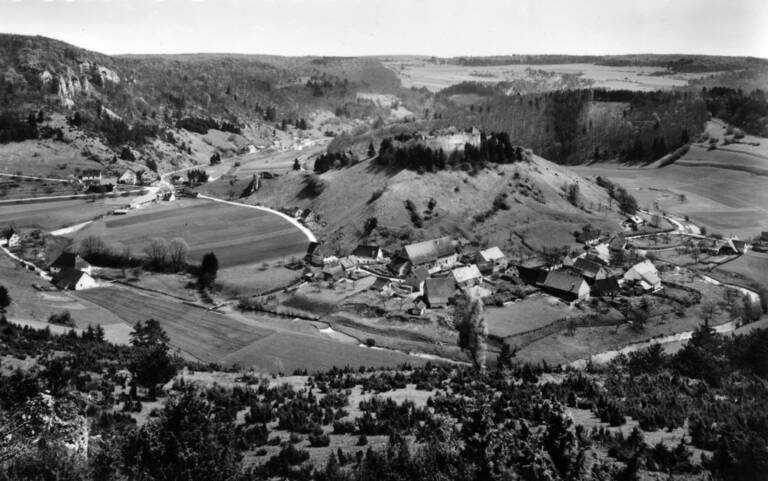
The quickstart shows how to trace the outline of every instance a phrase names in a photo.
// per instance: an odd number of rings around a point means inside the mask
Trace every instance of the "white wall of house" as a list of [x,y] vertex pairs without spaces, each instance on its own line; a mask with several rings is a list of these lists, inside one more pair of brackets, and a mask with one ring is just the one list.
[[96,282],[89,274],[83,274],[75,286],[75,290],[80,290],[94,288],[98,286]]

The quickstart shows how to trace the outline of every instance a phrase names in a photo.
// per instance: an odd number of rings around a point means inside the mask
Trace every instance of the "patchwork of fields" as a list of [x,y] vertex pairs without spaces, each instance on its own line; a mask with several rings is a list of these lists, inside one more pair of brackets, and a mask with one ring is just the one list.
[[145,294],[122,288],[109,287],[78,291],[77,296],[92,302],[109,310],[132,326],[141,321],[145,321],[150,318],[159,321],[171,339],[171,345],[203,362],[219,362],[227,355],[269,335],[272,331],[254,326],[248,326],[221,314],[163,297]]
[[701,77],[710,73],[658,75],[659,67],[610,66],[587,64],[536,65],[518,64],[491,66],[442,65],[423,61],[393,61],[384,63],[400,77],[404,87],[425,87],[435,92],[452,85],[464,82],[497,82],[536,78],[536,71],[543,71],[555,74],[577,76],[586,83],[596,88],[640,90],[649,91],[683,86],[687,85],[689,79]]
[[250,323],[241,322],[228,316],[167,298],[120,287],[108,287],[79,291],[75,294],[80,298],[109,310],[129,325],[152,318],[158,321],[169,335],[171,346],[201,362],[240,366],[270,372],[292,372],[297,369],[326,370],[335,366],[368,367],[395,366],[405,363],[418,364],[425,361],[420,358],[382,349],[374,349],[338,342],[325,337],[319,331],[316,336],[297,332],[273,330]]
[[305,255],[308,242],[304,234],[287,220],[271,213],[234,205],[209,201],[189,200],[177,207],[167,206],[132,212],[125,216],[106,219],[94,223],[74,235],[76,241],[91,235],[97,235],[110,245],[129,248],[133,253],[141,253],[152,237],[160,237],[169,240],[176,237],[182,237],[190,246],[189,259],[198,263],[206,252],[215,252],[221,268]]
[[768,192],[765,188],[768,177],[738,170],[718,168],[710,166],[690,166],[676,163],[662,168],[629,168],[611,164],[597,164],[573,167],[574,171],[586,176],[604,176],[625,187],[638,201],[640,208],[652,208],[655,202],[666,212],[680,216],[688,216],[696,224],[705,226],[711,232],[718,232],[724,235],[733,234],[745,238],[756,235],[768,226]]

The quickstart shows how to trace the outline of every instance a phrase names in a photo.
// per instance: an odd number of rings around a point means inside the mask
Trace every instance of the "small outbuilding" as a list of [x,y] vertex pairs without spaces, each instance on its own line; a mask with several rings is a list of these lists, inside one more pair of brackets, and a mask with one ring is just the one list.
[[468,287],[478,284],[482,279],[482,275],[477,265],[471,263],[471,265],[459,267],[452,270],[451,273],[457,284],[462,287]]
[[362,263],[368,263],[383,262],[385,257],[383,251],[380,247],[373,245],[358,245],[352,253],[351,255],[358,258]]
[[606,268],[598,262],[585,258],[577,258],[573,265],[573,269],[580,273],[589,282],[593,282],[598,279],[605,279],[609,274]]
[[506,256],[498,246],[494,246],[487,249],[479,251],[476,257],[476,262],[484,264],[491,264],[493,267],[493,272],[503,271],[508,266],[508,261]]
[[431,309],[445,307],[456,292],[456,285],[453,277],[444,277],[442,278],[430,278],[425,280],[424,285],[424,298]]

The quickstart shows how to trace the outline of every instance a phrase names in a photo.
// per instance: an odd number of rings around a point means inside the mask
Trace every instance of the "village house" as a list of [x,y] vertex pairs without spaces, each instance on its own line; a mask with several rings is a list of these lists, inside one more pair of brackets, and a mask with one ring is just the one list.
[[540,287],[547,292],[568,301],[580,300],[587,299],[590,294],[590,288],[586,281],[581,277],[575,274],[561,270],[547,272],[545,280],[540,283]]
[[609,247],[610,251],[614,252],[618,251],[622,251],[626,248],[627,244],[626,237],[622,234],[618,234],[612,238],[609,243]]
[[333,264],[323,268],[322,273],[323,279],[330,282],[334,282],[344,278],[345,274],[344,269],[341,264]]
[[610,275],[603,265],[596,261],[585,258],[577,258],[573,265],[573,269],[580,273],[589,283],[591,283],[598,279],[604,279]]
[[14,249],[19,247],[21,243],[21,238],[19,234],[12,229],[7,232],[6,238],[4,239],[6,247],[10,249]]
[[470,265],[456,268],[451,271],[453,278],[460,287],[470,287],[482,282],[482,275],[476,264],[472,264]]
[[632,215],[625,220],[622,224],[623,227],[630,230],[635,231],[646,222],[643,219],[637,215]]
[[503,271],[507,268],[508,262],[507,258],[498,246],[494,246],[487,249],[479,251],[475,259],[477,263],[484,264],[490,264],[493,266],[492,271],[495,272]]
[[411,270],[412,265],[410,261],[405,257],[401,255],[396,255],[387,266],[390,272],[391,272],[396,276],[401,278],[406,276]]
[[454,248],[453,243],[449,237],[443,237],[404,246],[405,255],[404,257],[408,259],[413,267],[422,266],[426,267],[430,273],[433,273],[452,268],[458,260],[458,256]]
[[715,242],[708,250],[713,255],[744,255],[752,246],[745,241],[734,238],[729,238],[727,239],[722,239]]
[[77,254],[68,252],[64,252],[52,263],[49,266],[49,271],[53,274],[57,274],[67,269],[79,270],[92,276],[92,266],[80,256]]
[[432,309],[446,307],[450,299],[456,293],[456,286],[453,277],[445,277],[443,278],[430,278],[425,280],[424,287],[424,297],[428,305]]
[[117,183],[119,184],[132,185],[136,185],[140,183],[141,173],[137,173],[130,169],[128,169],[118,178]]
[[611,252],[608,242],[602,242],[590,248],[588,252],[587,257],[595,260],[606,265],[610,264]]
[[751,246],[748,242],[736,239],[732,239],[732,243],[734,247],[739,254],[745,254],[750,250]]
[[81,182],[85,184],[89,184],[100,185],[102,180],[102,171],[98,169],[84,169],[78,177]]
[[601,241],[601,234],[599,230],[594,228],[590,226],[585,226],[582,230],[576,233],[576,241],[588,247],[591,247],[597,244]]
[[358,245],[352,253],[351,256],[358,258],[359,262],[363,264],[370,263],[376,263],[383,262],[385,258],[383,250],[379,247],[374,245]]
[[58,288],[62,290],[82,290],[97,287],[96,281],[87,273],[81,270],[72,268],[62,268],[53,276],[52,283]]
[[413,269],[406,279],[404,284],[410,287],[415,292],[423,293],[424,284],[425,280],[429,278],[430,275],[427,269],[423,267],[418,267]]
[[454,266],[458,261],[458,255],[453,246],[453,242],[447,237],[441,238],[408,245],[396,253],[388,265],[388,269],[395,275],[399,277],[404,277],[413,270],[420,267],[426,269],[429,274],[447,270]]
[[638,284],[646,291],[659,291],[662,287],[662,283],[658,271],[654,265],[650,260],[647,259],[633,266],[623,275],[623,281]]

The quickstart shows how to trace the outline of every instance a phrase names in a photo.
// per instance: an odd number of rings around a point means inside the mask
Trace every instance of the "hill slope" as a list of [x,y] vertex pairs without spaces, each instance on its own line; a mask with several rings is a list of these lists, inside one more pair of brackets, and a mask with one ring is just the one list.
[[[408,170],[392,171],[384,170],[371,160],[364,161],[347,168],[329,171],[321,175],[295,171],[274,179],[263,181],[260,190],[241,201],[266,205],[279,209],[308,208],[320,216],[320,234],[325,241],[326,253],[347,254],[359,241],[374,242],[392,248],[402,244],[442,235],[462,237],[478,245],[498,245],[511,251],[523,254],[543,246],[558,247],[575,244],[572,233],[588,224],[606,230],[616,230],[620,218],[618,213],[609,209],[609,199],[604,189],[563,167],[534,155],[530,162],[489,166],[474,176],[461,171],[445,171],[423,174]],[[224,178],[205,187],[206,192],[224,197],[230,190],[242,192],[250,180],[240,180],[231,185],[229,178]],[[577,207],[566,200],[563,186],[574,183],[579,185],[580,198]],[[407,206],[410,201],[421,220],[421,227],[417,226]],[[370,230],[372,217],[376,219],[376,227]],[[312,182],[318,182],[323,186],[315,189]]]

